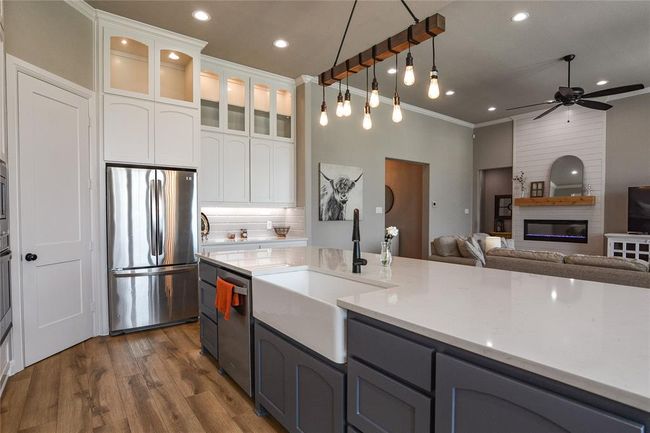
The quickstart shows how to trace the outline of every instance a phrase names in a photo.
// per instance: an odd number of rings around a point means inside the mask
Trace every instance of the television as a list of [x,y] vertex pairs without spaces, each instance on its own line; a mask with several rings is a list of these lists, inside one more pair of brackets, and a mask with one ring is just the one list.
[[628,187],[628,232],[635,233],[650,234],[650,186],[642,186],[638,187]]

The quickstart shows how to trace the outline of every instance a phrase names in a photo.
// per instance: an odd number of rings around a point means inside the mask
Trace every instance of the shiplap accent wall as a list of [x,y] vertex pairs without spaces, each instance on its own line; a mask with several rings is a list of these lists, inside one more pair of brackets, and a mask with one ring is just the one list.
[[270,220],[276,226],[291,226],[289,237],[302,237],[305,233],[305,227],[304,208],[240,208],[218,207],[210,207],[200,209],[208,218],[210,225],[209,240],[223,240],[229,232],[236,232],[238,239],[241,227],[247,229],[249,238],[268,238],[275,237],[273,230],[267,230],[266,223]]
[[[518,174],[520,170],[524,172],[527,179],[527,189],[530,190],[530,181],[545,181],[545,195],[548,195],[550,168],[555,159],[564,155],[575,155],[584,162],[584,185],[591,184],[592,195],[596,196],[596,206],[588,206],[513,207],[512,230],[516,248],[523,249],[559,251],[565,253],[603,254],[604,210],[603,202],[605,177],[606,112],[581,108],[573,108],[568,112],[566,108],[562,107],[549,115],[536,121],[531,119],[538,113],[525,118],[514,120],[514,156],[513,173]],[[572,219],[589,221],[589,240],[587,244],[529,241],[523,241],[523,219]],[[518,185],[513,188],[515,198],[518,193]]]

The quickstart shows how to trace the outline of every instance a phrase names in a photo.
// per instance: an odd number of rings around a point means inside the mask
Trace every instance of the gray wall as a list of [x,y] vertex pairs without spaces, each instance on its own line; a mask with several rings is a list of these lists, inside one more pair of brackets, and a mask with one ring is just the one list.
[[606,159],[605,182],[605,217],[604,221],[605,233],[612,232],[627,232],[627,186],[650,185],[650,94],[645,94],[628,98],[612,101],[613,108],[606,113]]
[[464,209],[472,209],[472,187],[470,174],[472,170],[472,129],[424,115],[405,110],[403,123],[395,125],[391,120],[391,106],[383,103],[372,112],[373,128],[367,132],[361,127],[363,99],[353,95],[352,100],[354,114],[348,118],[337,118],[334,113],[337,90],[333,88],[327,90],[329,122],[328,127],[321,127],[318,123],[322,93],[318,85],[312,85],[311,109],[311,196],[309,202],[311,209],[311,233],[313,245],[351,249],[352,222],[318,222],[319,180],[318,164],[322,162],[363,167],[364,174],[363,220],[361,224],[362,250],[377,252],[383,236],[385,226],[384,213],[376,214],[375,207],[384,207],[385,159],[392,158],[430,164],[429,199],[437,201],[438,207],[429,211],[429,237],[451,233],[469,233],[471,226],[471,215],[464,215]]
[[93,89],[93,22],[63,1],[23,1],[5,1],[6,19],[6,50],[10,54],[39,67],[87,88]]

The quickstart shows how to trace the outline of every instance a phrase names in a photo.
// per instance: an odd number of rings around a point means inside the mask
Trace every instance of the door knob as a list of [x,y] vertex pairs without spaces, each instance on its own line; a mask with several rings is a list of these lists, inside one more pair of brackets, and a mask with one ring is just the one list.
[[28,261],[34,261],[38,258],[36,254],[31,253],[27,253],[25,256],[25,260]]

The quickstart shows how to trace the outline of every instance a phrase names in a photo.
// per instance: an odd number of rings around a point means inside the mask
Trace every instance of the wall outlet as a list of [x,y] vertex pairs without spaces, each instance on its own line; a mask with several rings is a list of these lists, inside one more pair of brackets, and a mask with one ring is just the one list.
[[436,208],[438,205],[437,201],[432,201],[431,204],[432,208]]
[[464,209],[464,213],[465,215],[469,215],[470,213],[469,209],[465,208],[467,209]]
[[382,207],[376,207],[376,214],[382,214],[383,210]]
[[273,229],[273,224],[271,220],[267,220],[266,224],[266,228],[269,230]]

